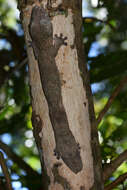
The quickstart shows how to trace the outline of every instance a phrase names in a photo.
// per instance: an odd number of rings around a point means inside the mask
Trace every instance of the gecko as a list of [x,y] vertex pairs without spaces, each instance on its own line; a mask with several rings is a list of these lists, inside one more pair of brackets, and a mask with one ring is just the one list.
[[58,52],[59,48],[63,45],[67,45],[68,44],[64,41],[68,39],[61,34],[59,35],[55,34],[53,38],[53,28],[52,23],[47,11],[41,6],[35,6],[33,7],[30,20],[29,29],[29,33],[32,40],[32,46],[35,58],[37,60],[39,69],[42,87],[45,96],[48,104],[49,111],[49,115],[53,129],[56,145],[56,147],[54,151],[57,159],[61,158],[66,165],[70,168],[70,170],[77,174],[77,173],[81,171],[83,167],[82,160],[80,154],[80,150],[79,146],[74,137],[69,127],[68,119],[66,113],[65,109],[63,105],[61,91],[61,84],[59,72],[56,63],[55,58]]

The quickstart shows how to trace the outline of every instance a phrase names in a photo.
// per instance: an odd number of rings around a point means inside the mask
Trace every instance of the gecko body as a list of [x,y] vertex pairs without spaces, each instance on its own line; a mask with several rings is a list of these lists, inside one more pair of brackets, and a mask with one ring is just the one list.
[[61,36],[55,35],[53,39],[53,29],[51,20],[46,11],[43,7],[35,6],[32,10],[31,18],[29,27],[29,31],[32,41],[32,45],[35,57],[37,59],[39,68],[41,81],[43,90],[48,104],[49,110],[49,114],[54,133],[56,143],[56,147],[54,151],[58,159],[61,158],[68,167],[75,173],[81,172],[83,166],[80,154],[80,150],[78,145],[70,129],[69,130],[69,125],[66,113],[63,105],[61,91],[61,83],[60,79],[59,72],[56,65],[55,58],[58,52],[59,48],[63,45],[67,45],[64,40],[68,39],[61,34],[59,35]]

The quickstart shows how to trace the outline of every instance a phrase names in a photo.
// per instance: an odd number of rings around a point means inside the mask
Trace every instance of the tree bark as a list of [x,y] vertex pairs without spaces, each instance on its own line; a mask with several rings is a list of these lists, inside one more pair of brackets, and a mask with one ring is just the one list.
[[[99,148],[95,117],[93,106],[92,98],[88,76],[87,67],[85,64],[84,50],[82,42],[82,34],[81,29],[82,25],[81,6],[81,0],[42,0],[44,1],[31,0],[25,1],[19,1],[19,7],[21,11],[21,17],[25,35],[29,65],[29,72],[31,95],[33,114],[32,113],[33,130],[35,138],[39,151],[42,168],[42,181],[44,190],[102,190],[103,188],[101,165],[101,160]],[[32,47],[29,46],[29,41],[32,40]]]

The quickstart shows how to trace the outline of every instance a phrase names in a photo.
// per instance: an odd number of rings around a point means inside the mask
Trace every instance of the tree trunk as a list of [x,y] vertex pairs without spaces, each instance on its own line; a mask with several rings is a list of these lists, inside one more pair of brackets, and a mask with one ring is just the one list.
[[[42,0],[44,1],[31,0],[25,1],[19,1],[19,7],[21,11],[21,17],[24,29],[29,63],[29,74],[31,91],[32,107],[33,110],[32,119],[34,129],[33,131],[38,148],[42,167],[42,176],[43,190],[102,190],[103,188],[101,169],[101,161],[98,140],[95,118],[92,99],[86,65],[85,66],[84,50],[82,42],[82,35],[81,28],[82,24],[81,9],[81,0]],[[30,48],[29,41],[32,40],[32,44]]]

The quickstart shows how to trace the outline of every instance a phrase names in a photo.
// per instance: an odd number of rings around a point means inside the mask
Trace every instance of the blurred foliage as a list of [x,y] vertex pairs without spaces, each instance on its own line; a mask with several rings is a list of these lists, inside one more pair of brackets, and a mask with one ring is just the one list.
[[[99,0],[95,6],[95,1],[89,0],[89,8],[93,16],[99,19],[97,20],[91,19],[91,22],[86,22],[84,18],[84,30],[83,32],[85,45],[85,49],[90,76],[94,97],[96,116],[103,108],[114,89],[119,83],[121,79],[127,75],[127,27],[126,23],[127,19],[126,15],[127,7],[127,0],[113,0],[109,1],[105,0]],[[122,152],[127,149],[127,88],[126,84],[119,94],[115,99],[109,110],[99,125],[99,137],[101,146],[102,158],[102,163],[104,164],[109,163],[117,157]],[[117,178],[120,175],[127,171],[127,163],[125,162],[120,166],[107,183],[111,182]],[[122,189],[127,189],[127,181],[123,182],[125,183],[119,185],[115,190]],[[101,20],[101,13],[106,13]],[[96,51],[96,54],[93,55],[92,51]]]
[[[28,67],[26,63],[19,69],[15,70],[22,62],[27,57],[23,31],[19,19],[15,16],[15,12],[13,8],[13,1],[4,0],[0,0],[0,61],[1,59],[0,68],[0,147],[5,154],[8,167],[11,173],[11,178],[14,189],[16,189],[16,183],[21,187],[17,189],[41,190],[41,184],[40,165],[37,151],[32,133],[31,114],[31,109],[29,93],[28,78]],[[85,19],[83,19],[83,39],[85,46],[86,59],[90,73],[90,79],[94,97],[96,117],[103,108],[115,87],[119,84],[120,80],[127,75],[127,19],[126,15],[127,9],[127,0],[99,0],[96,4],[91,0],[83,0],[87,3],[89,11],[93,17]],[[112,105],[101,122],[98,127],[102,156],[102,163],[105,164],[110,162],[116,158],[120,153],[127,149],[127,88],[126,85],[115,99]],[[127,164],[126,162],[120,166],[107,183],[112,181],[122,174],[127,171]],[[115,190],[123,189],[123,184],[120,184]],[[0,169],[0,181],[3,180],[3,175]],[[124,183],[124,188],[127,189],[127,180]],[[17,160],[13,159],[17,154]],[[5,143],[7,147],[3,144],[1,142]],[[21,160],[25,161],[26,165]]]

